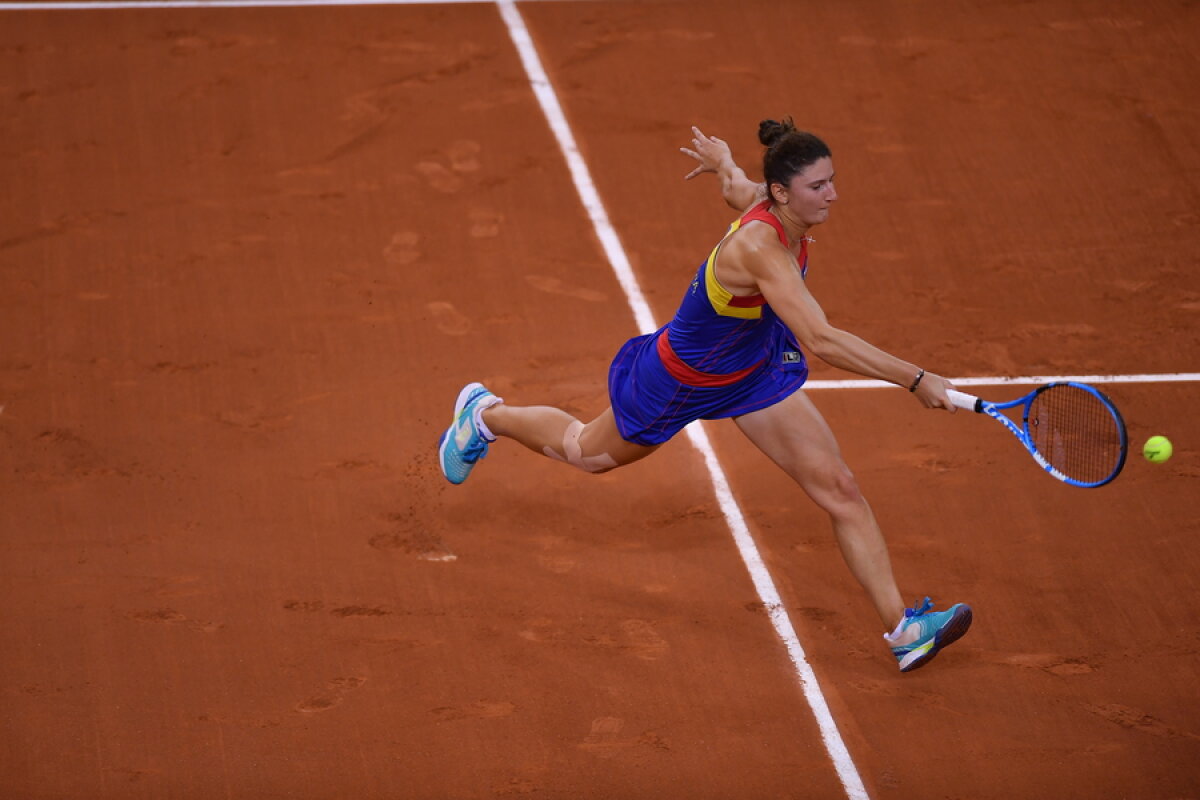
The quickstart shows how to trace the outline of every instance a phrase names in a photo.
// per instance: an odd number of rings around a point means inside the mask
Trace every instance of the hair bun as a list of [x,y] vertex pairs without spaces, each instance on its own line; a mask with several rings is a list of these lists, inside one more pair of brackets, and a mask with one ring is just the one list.
[[791,117],[785,117],[782,122],[769,119],[761,121],[759,125],[758,137],[761,144],[767,147],[772,146],[787,134],[795,131],[796,129]]

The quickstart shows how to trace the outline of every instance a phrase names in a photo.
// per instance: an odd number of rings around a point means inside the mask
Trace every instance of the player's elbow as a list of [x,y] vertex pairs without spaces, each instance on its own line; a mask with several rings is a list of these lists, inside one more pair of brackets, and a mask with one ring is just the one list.
[[823,361],[830,362],[835,362],[840,351],[838,341],[836,329],[826,325],[808,332],[803,338],[801,343],[805,350]]
[[738,211],[743,211],[752,203],[753,195],[749,195],[732,184],[726,184],[723,188],[722,196],[728,206]]

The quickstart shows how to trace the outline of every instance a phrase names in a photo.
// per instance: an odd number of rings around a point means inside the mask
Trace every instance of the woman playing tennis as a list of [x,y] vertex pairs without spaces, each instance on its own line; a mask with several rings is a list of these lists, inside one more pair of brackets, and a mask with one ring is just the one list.
[[921,667],[968,630],[973,614],[965,603],[934,613],[929,598],[915,608],[906,608],[894,579],[884,537],[825,420],[801,388],[808,376],[806,352],[836,367],[905,387],[926,407],[955,410],[946,395],[951,383],[833,326],[806,287],[809,231],[826,220],[837,197],[831,152],[823,141],[786,120],[761,122],[764,183],[753,183],[734,162],[728,144],[693,127],[692,147],[680,150],[699,163],[685,178],[715,172],[725,201],[742,214],[700,267],[672,321],[654,333],[633,338],[620,348],[609,370],[610,407],[586,424],[556,407],[508,405],[477,382],[466,385],[457,396],[453,422],[439,441],[440,464],[448,481],[461,484],[498,436],[513,439],[530,449],[588,472],[603,472],[643,459],[694,420],[730,418],[757,447],[790,475],[831,518],[833,530],[850,571],[866,591],[889,633],[883,634],[903,672]]

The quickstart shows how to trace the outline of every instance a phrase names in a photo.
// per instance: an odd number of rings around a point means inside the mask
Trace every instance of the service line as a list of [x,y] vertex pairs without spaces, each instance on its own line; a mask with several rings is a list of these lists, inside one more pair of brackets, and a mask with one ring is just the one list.
[[[1015,385],[1038,385],[1055,382],[1068,381],[1095,384],[1165,383],[1180,382],[1200,382],[1200,373],[1159,373],[1155,374],[1031,376],[1009,377],[998,376],[986,377],[970,377],[948,378],[956,387]],[[844,389],[895,388],[895,384],[873,379],[848,379],[844,380],[810,380],[805,382],[804,389]]]

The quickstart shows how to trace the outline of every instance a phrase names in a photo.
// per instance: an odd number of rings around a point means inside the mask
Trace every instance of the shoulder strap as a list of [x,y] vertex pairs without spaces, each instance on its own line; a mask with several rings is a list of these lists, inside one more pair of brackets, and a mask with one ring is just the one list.
[[739,227],[750,221],[760,221],[768,223],[775,229],[782,244],[786,247],[788,246],[788,240],[782,224],[777,217],[770,213],[769,208],[772,200],[768,199],[755,206],[743,215],[739,221]]

